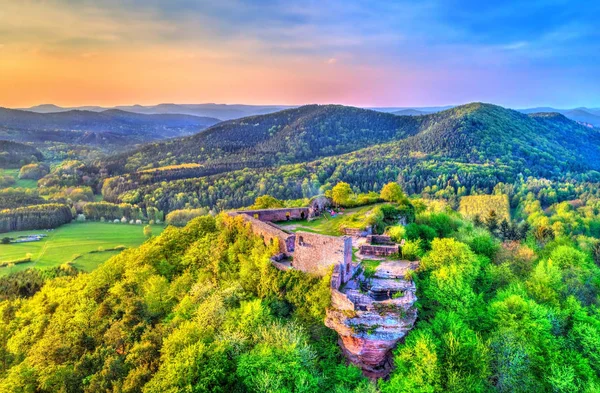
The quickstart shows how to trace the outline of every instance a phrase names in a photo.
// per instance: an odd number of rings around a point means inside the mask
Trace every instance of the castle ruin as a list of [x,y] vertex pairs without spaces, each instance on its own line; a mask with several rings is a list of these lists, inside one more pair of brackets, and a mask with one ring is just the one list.
[[[417,314],[414,304],[416,300],[416,287],[409,274],[418,266],[418,262],[384,260],[399,253],[400,247],[387,236],[373,235],[370,231],[357,233],[353,236],[331,236],[299,231],[294,233],[280,227],[275,223],[296,220],[309,220],[321,214],[328,202],[322,198],[314,200],[310,207],[253,210],[230,212],[230,216],[241,216],[250,226],[253,233],[263,239],[266,245],[278,241],[280,253],[272,257],[272,265],[281,270],[295,269],[311,274],[323,277],[331,272],[331,306],[327,311],[325,325],[339,333],[340,345],[347,358],[362,369],[365,375],[374,379],[387,376],[391,369],[391,351],[402,340],[415,323]],[[367,273],[359,260],[353,263],[353,239],[358,243],[359,256],[382,260],[374,272]]]

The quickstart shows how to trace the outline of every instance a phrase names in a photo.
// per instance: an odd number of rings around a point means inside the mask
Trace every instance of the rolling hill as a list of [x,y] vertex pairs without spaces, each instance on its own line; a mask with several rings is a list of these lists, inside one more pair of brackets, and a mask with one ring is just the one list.
[[[186,204],[215,207],[223,199],[221,207],[235,207],[250,203],[255,196],[265,192],[287,199],[317,194],[320,187],[342,180],[350,182],[363,191],[375,190],[387,181],[399,179],[408,192],[420,192],[427,187],[466,187],[489,191],[497,182],[512,182],[521,175],[556,179],[574,176],[597,178],[600,167],[600,134],[559,114],[547,113],[528,115],[494,105],[474,103],[433,114],[421,116],[401,116],[343,106],[308,106],[257,117],[222,123],[194,136],[145,146],[131,154],[118,155],[99,164],[111,174],[130,173],[104,183],[103,193],[108,200],[147,203],[168,211]],[[201,165],[163,168],[153,171],[135,172],[153,165],[158,167],[193,162]]]
[[547,107],[543,107],[539,108],[534,108],[524,109],[518,110],[526,114],[537,113],[548,113],[552,112],[555,113],[559,113],[572,120],[583,123],[591,125],[595,127],[600,127],[600,111],[597,109],[584,108],[564,109],[559,109]]
[[195,133],[219,122],[219,119],[184,115],[142,115],[119,110],[108,110],[101,112],[74,110],[49,113],[37,113],[19,110],[0,108],[0,137],[21,142],[44,142],[49,141],[96,145],[129,145],[156,140],[183,136]]
[[401,116],[417,116],[426,114],[429,112],[426,112],[414,109],[404,109],[400,110],[392,112],[393,114]]
[[418,132],[421,120],[413,117],[401,117],[390,114],[357,108],[334,105],[310,105],[265,115],[249,117],[220,123],[198,134],[185,138],[147,145],[135,151],[121,154],[110,159],[103,163],[111,173],[116,173],[184,163],[205,163],[236,166],[240,168],[309,161],[317,158],[346,153],[375,144],[403,138]]

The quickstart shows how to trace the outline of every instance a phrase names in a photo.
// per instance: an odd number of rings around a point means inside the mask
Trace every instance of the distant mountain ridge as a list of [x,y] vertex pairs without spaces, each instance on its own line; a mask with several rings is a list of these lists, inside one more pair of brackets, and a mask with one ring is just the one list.
[[165,103],[157,105],[145,106],[139,105],[108,107],[95,106],[73,107],[67,108],[58,106],[51,104],[46,104],[20,109],[37,113],[52,113],[65,112],[75,110],[85,110],[95,112],[101,112],[112,109],[116,109],[134,113],[151,115],[158,114],[176,114],[215,118],[222,120],[228,120],[250,116],[271,113],[286,109],[293,108],[293,106],[275,105],[256,105],[216,104],[212,103],[202,104],[180,104]]
[[[229,120],[252,116],[272,113],[287,109],[296,108],[300,106],[278,105],[256,105],[207,103],[203,104],[185,104],[164,103],[156,105],[144,106],[140,105],[118,106],[112,108],[96,106],[87,106],[66,108],[50,104],[46,104],[22,109],[38,113],[51,113],[64,112],[72,110],[84,110],[96,112],[100,112],[112,109],[118,109],[134,113],[147,114],[183,114],[217,118],[223,120]],[[554,112],[562,114],[573,120],[592,125],[600,128],[600,108],[587,108],[583,107],[568,109],[560,109],[549,107],[535,107],[516,110],[527,114],[543,112]],[[414,116],[435,113],[457,107],[454,105],[449,106],[429,107],[364,107],[367,109],[399,115],[407,115]]]
[[[43,142],[50,141],[70,143],[95,145],[108,144],[129,145],[157,140],[183,136],[196,133],[219,122],[220,119],[176,114],[145,115],[114,109],[97,112],[86,110],[72,110],[56,112],[38,113],[28,111],[0,108],[0,138],[22,142]],[[42,110],[51,110],[51,107],[45,106]]]

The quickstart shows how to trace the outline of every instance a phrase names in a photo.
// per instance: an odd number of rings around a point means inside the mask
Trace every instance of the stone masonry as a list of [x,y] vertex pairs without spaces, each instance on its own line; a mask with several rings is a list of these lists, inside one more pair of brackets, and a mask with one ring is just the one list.
[[329,273],[331,266],[339,266],[339,274],[342,282],[346,282],[352,276],[352,241],[350,237],[341,237],[329,236],[305,232],[297,232],[296,235],[294,249],[294,255],[292,266],[299,270],[323,276]]

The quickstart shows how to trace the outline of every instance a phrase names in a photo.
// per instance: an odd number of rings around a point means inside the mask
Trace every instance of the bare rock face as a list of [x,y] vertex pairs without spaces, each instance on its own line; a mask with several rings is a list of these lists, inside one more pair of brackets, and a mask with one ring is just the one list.
[[392,367],[391,352],[412,328],[416,320],[417,314],[414,305],[416,299],[414,282],[407,278],[407,272],[415,268],[415,265],[405,261],[382,262],[372,277],[366,278],[363,274],[359,274],[339,290],[332,289],[332,307],[328,310],[325,322],[326,326],[338,332],[342,349],[348,360],[361,368],[367,377],[374,379],[387,377]]

